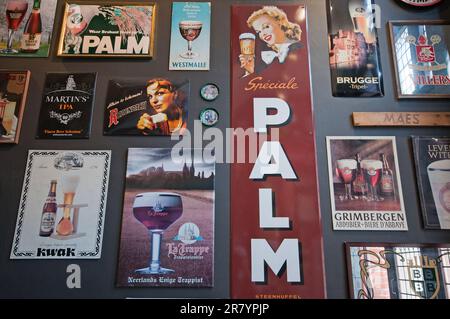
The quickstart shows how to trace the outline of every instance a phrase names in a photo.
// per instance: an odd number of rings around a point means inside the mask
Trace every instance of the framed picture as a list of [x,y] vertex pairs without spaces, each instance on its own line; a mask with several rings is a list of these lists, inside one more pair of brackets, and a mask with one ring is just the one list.
[[29,150],[15,232],[10,255],[10,259],[97,259],[101,257],[103,232],[106,210],[111,151],[105,150],[88,150],[84,151],[70,150]]
[[189,103],[190,84],[188,80],[180,81],[173,81],[169,79],[160,77],[145,79],[145,80],[129,82],[126,80],[113,80],[109,81],[104,117],[104,135],[160,136],[183,135],[187,126]]
[[209,70],[210,66],[210,38],[211,2],[173,2],[172,7],[171,34],[170,49],[169,70]]
[[89,138],[91,127],[96,79],[97,73],[47,73],[46,78],[38,124],[38,131],[36,137],[44,139],[66,139]]
[[151,58],[153,54],[155,28],[156,4],[144,1],[92,1],[74,0],[66,2],[64,10],[60,37],[58,46],[57,55],[63,57],[132,57]]
[[130,148],[128,152],[128,156],[122,222],[117,280],[117,285],[121,287],[213,287],[214,243],[214,209],[215,157],[203,157],[202,151],[187,149],[173,149],[151,148]]
[[330,193],[332,208],[334,230],[361,230],[384,231],[404,231],[408,230],[406,215],[404,206],[395,139],[395,137],[355,136],[339,136],[335,137],[327,137],[327,146],[329,171]]
[[450,98],[450,76],[449,72],[450,66],[449,42],[448,37],[450,33],[450,21],[444,21],[440,20],[432,21],[426,21],[413,20],[409,21],[389,21],[392,54],[395,71],[397,94],[398,99],[407,98]]
[[18,143],[25,106],[30,78],[31,72],[26,70],[20,70],[16,71],[12,70],[0,70],[0,143]]
[[347,266],[350,294],[351,299],[450,299],[450,244],[403,244],[381,243],[346,243]]
[[423,137],[413,136],[412,139],[414,154],[418,187],[422,209],[422,213],[424,222],[424,227],[428,229],[450,229],[450,137]]
[[48,57],[51,43],[57,0],[2,0],[0,3],[0,56],[23,57]]

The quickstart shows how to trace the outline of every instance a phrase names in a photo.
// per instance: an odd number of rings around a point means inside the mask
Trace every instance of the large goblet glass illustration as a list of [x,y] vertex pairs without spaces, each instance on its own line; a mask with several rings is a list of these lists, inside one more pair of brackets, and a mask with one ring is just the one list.
[[383,164],[380,160],[372,160],[368,159],[370,160],[365,160],[361,161],[361,166],[363,169],[365,179],[369,189],[371,191],[371,195],[368,200],[375,201],[379,201],[384,200],[378,196],[378,185],[381,179]]
[[351,186],[356,177],[357,164],[356,160],[352,159],[340,159],[342,160],[337,160],[337,171],[338,175],[343,183],[345,184],[345,199],[348,200],[353,200]]
[[151,243],[149,267],[135,270],[136,273],[141,274],[165,274],[174,272],[174,270],[161,267],[160,262],[160,251],[162,239],[162,235],[165,230],[179,218],[181,217],[183,210],[182,200],[180,195],[172,193],[149,192],[136,195],[133,206],[133,213],[136,219],[146,226],[148,230]]
[[187,59],[191,59],[198,56],[198,54],[193,52],[192,49],[192,43],[194,40],[198,38],[202,29],[202,22],[200,21],[180,21],[179,24],[179,28],[181,35],[184,39],[188,41],[188,51],[184,53],[180,54],[181,57]]
[[6,4],[6,17],[8,29],[8,33],[7,48],[0,50],[0,53],[8,54],[13,53],[18,53],[18,51],[12,48],[13,35],[18,29],[27,11],[28,7],[28,2],[25,0],[8,0]]

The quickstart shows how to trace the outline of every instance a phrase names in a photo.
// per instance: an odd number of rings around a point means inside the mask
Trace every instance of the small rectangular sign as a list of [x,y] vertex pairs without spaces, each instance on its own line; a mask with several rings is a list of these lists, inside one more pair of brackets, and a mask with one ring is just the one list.
[[210,38],[211,2],[173,2],[171,30],[170,53],[169,70],[209,70],[210,66]]
[[450,126],[450,112],[353,112],[353,122],[354,126],[425,126]]

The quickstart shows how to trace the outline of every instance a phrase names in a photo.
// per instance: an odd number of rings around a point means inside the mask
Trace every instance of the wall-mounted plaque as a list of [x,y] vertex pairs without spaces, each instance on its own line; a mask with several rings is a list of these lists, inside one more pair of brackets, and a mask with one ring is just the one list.
[[25,107],[31,71],[0,70],[0,143],[18,143],[21,127],[22,119]]
[[37,138],[89,138],[90,133],[96,78],[96,73],[47,73],[39,119]]
[[318,196],[314,130],[312,115],[308,48],[309,38],[306,25],[306,6],[293,3],[281,5],[233,5],[231,11],[231,127],[237,128],[232,134],[236,147],[231,166],[231,185],[239,185],[231,189],[231,298],[280,299],[325,298],[325,293],[322,236]]
[[355,230],[404,231],[408,230],[403,198],[395,141],[395,137],[327,137],[327,144],[330,188],[334,230]]
[[184,149],[180,156],[180,149],[140,148],[130,148],[128,152],[128,157],[126,177],[117,281],[117,285],[123,287],[213,287],[214,246],[214,192],[215,170],[214,157],[208,161],[202,158],[202,153]]
[[450,137],[412,137],[418,186],[420,197],[425,228],[434,229],[450,229]]
[[187,126],[190,88],[189,81],[179,82],[172,82],[171,80],[157,77],[146,81],[137,82],[131,83],[131,82],[111,80],[109,83],[104,116],[104,135],[110,135],[164,136],[177,135],[182,134]]
[[328,28],[329,54],[333,96],[340,97],[364,97],[383,96],[384,92],[378,39],[374,16],[374,0],[329,0],[328,5]]
[[0,56],[31,57],[48,57],[51,42],[55,13],[57,5],[57,0],[4,0],[0,2]]
[[210,66],[210,32],[211,6],[211,2],[173,2],[172,7],[171,32],[169,70],[209,70]]
[[450,299],[450,244],[410,244],[376,243],[346,243],[348,277],[351,299]]
[[153,54],[155,27],[156,5],[150,2],[142,1],[105,1],[101,0],[85,1],[70,0],[66,3],[63,14],[62,27],[58,47],[57,55],[64,57],[132,57],[151,58]]
[[398,127],[407,126],[450,126],[450,112],[353,112],[353,122],[354,126],[400,126]]
[[450,22],[446,21],[389,21],[390,28],[391,46],[395,70],[397,93],[397,98],[446,98],[450,97],[450,60],[448,34],[450,34]]
[[102,241],[107,198],[111,152],[101,150],[77,151],[29,150],[15,232],[10,259],[97,259],[101,257]]

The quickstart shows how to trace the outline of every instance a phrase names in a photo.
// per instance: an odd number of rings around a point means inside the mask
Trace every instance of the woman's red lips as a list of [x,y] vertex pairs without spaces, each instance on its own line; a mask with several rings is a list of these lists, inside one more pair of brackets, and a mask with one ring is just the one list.
[[264,39],[267,43],[268,42],[272,39],[272,36],[270,35],[268,35],[264,37]]

